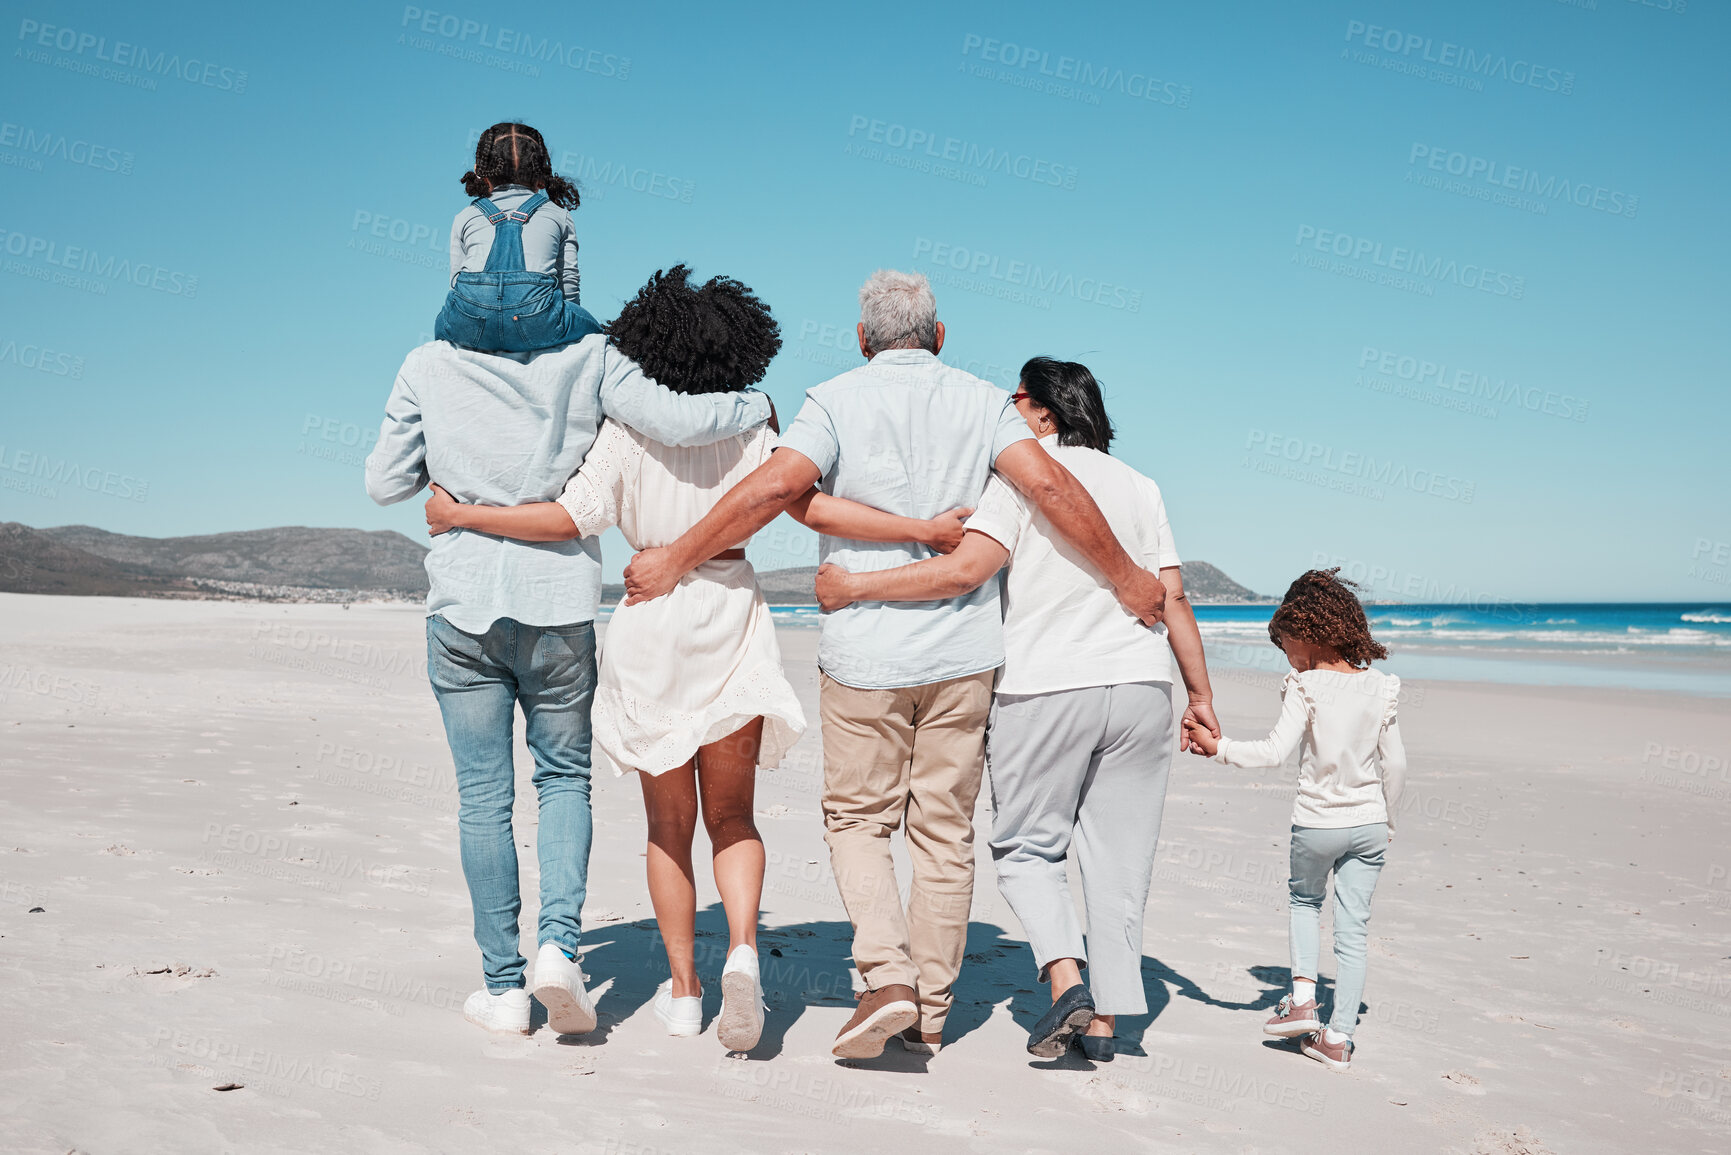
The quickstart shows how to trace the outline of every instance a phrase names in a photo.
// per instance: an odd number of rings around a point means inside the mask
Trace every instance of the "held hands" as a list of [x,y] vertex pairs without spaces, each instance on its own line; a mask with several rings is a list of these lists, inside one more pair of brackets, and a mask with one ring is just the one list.
[[424,506],[429,536],[438,536],[454,528],[460,528],[459,522],[461,506],[440,486],[434,482],[431,486],[431,493]]
[[949,554],[959,546],[965,533],[964,520],[974,512],[973,508],[959,507],[926,520],[930,529],[928,535],[920,542],[940,554]]
[[1193,719],[1187,710],[1184,720],[1183,748],[1187,751],[1211,757],[1217,753],[1219,745],[1218,737],[1199,721]]
[[668,547],[654,547],[638,552],[624,571],[624,579],[627,596],[624,604],[633,605],[663,596],[676,587],[684,572],[675,570]]
[[1147,570],[1137,567],[1128,581],[1115,587],[1116,596],[1122,605],[1150,627],[1162,622],[1165,610],[1166,588],[1159,578]]
[[842,608],[856,600],[850,589],[852,573],[827,562],[819,567],[816,574],[815,593],[820,606],[825,612]]
[[1211,757],[1217,752],[1221,731],[1210,702],[1205,700],[1192,700],[1185,712],[1182,722],[1184,730],[1181,740],[1181,750]]

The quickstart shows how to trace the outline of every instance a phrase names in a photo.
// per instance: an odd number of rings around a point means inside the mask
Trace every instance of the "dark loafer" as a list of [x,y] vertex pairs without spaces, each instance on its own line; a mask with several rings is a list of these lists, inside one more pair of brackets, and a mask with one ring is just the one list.
[[1096,1013],[1091,995],[1083,984],[1077,984],[1062,993],[1053,1005],[1039,1020],[1030,1034],[1027,1051],[1038,1058],[1051,1059],[1060,1056],[1070,1047],[1073,1038],[1088,1027]]
[[1096,1036],[1084,1034],[1077,1037],[1080,1048],[1087,1059],[1097,1063],[1111,1062],[1115,1055],[1114,1037],[1109,1036]]

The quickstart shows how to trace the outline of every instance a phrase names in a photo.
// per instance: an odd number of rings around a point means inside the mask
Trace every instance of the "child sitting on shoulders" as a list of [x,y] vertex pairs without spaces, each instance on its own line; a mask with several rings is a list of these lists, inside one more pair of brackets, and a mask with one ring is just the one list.
[[[1188,743],[1218,761],[1246,769],[1280,767],[1295,749],[1302,751],[1291,828],[1289,900],[1292,991],[1283,997],[1263,1030],[1273,1036],[1299,1039],[1302,1053],[1338,1071],[1349,1068],[1365,975],[1366,929],[1371,900],[1395,826],[1406,760],[1397,722],[1398,678],[1368,668],[1372,660],[1387,658],[1387,649],[1372,638],[1361,603],[1337,569],[1309,571],[1292,583],[1269,625],[1269,636],[1292,663],[1282,687],[1283,711],[1272,733],[1264,740],[1215,739],[1204,726],[1186,722]],[[1315,1001],[1321,911],[1331,873],[1334,879],[1335,1000],[1326,1029]]]
[[460,178],[473,201],[454,218],[451,239],[452,285],[434,327],[435,338],[480,351],[525,353],[561,346],[600,331],[599,323],[579,304],[578,248],[569,211],[580,204],[577,188],[553,171],[545,142],[538,131],[521,123],[503,122],[484,131],[477,142],[474,168]]

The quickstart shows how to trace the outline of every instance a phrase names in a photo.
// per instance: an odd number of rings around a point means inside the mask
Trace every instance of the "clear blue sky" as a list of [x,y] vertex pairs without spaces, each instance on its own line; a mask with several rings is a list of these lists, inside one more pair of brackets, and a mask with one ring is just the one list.
[[[1381,592],[1463,589],[1503,598],[1712,600],[1725,590],[1688,574],[1698,544],[1731,541],[1727,441],[1727,13],[1711,3],[1620,0],[1318,4],[814,5],[455,6],[141,6],[45,3],[11,8],[0,152],[6,195],[0,365],[0,519],[164,536],[291,524],[422,530],[418,502],[381,511],[364,497],[359,463],[402,355],[428,333],[445,285],[445,240],[477,129],[505,117],[535,123],[586,190],[578,221],[585,304],[607,318],[653,269],[681,261],[746,280],[775,307],[787,341],[765,384],[788,415],[807,387],[856,362],[848,341],[859,281],[880,265],[933,272],[952,359],[1000,379],[1035,352],[1086,361],[1106,386],[1123,457],[1163,485],[1181,551],[1269,592],[1325,554],[1386,572]],[[796,536],[772,530],[765,561],[800,561]],[[613,536],[608,572],[627,559]]]

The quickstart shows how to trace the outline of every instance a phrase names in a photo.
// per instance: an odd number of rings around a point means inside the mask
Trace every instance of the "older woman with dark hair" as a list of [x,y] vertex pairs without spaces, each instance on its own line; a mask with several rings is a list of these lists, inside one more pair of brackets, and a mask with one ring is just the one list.
[[[1165,625],[1149,628],[1119,603],[1109,582],[1013,487],[994,477],[954,553],[882,572],[850,573],[829,565],[817,571],[817,595],[826,611],[854,601],[914,601],[957,596],[989,580],[1008,562],[1004,593],[1005,666],[995,689],[988,734],[988,764],[994,812],[992,847],[1002,892],[1023,925],[1054,1001],[1030,1034],[1029,1052],[1055,1058],[1078,1039],[1086,1056],[1101,1062],[1112,1058],[1115,1016],[1147,1012],[1141,970],[1142,930],[1170,764],[1178,745],[1178,721],[1170,697],[1174,657],[1189,695],[1186,717],[1218,735],[1201,639],[1182,585],[1179,563],[1158,486],[1108,453],[1114,433],[1093,374],[1081,364],[1037,356],[1024,365],[1014,401],[1043,447],[1086,487],[1131,558],[1157,573],[1168,590]],[[1068,888],[1066,865],[1073,851],[1081,878],[1088,926],[1086,941]],[[1084,966],[1090,970],[1092,994],[1081,978]]]

